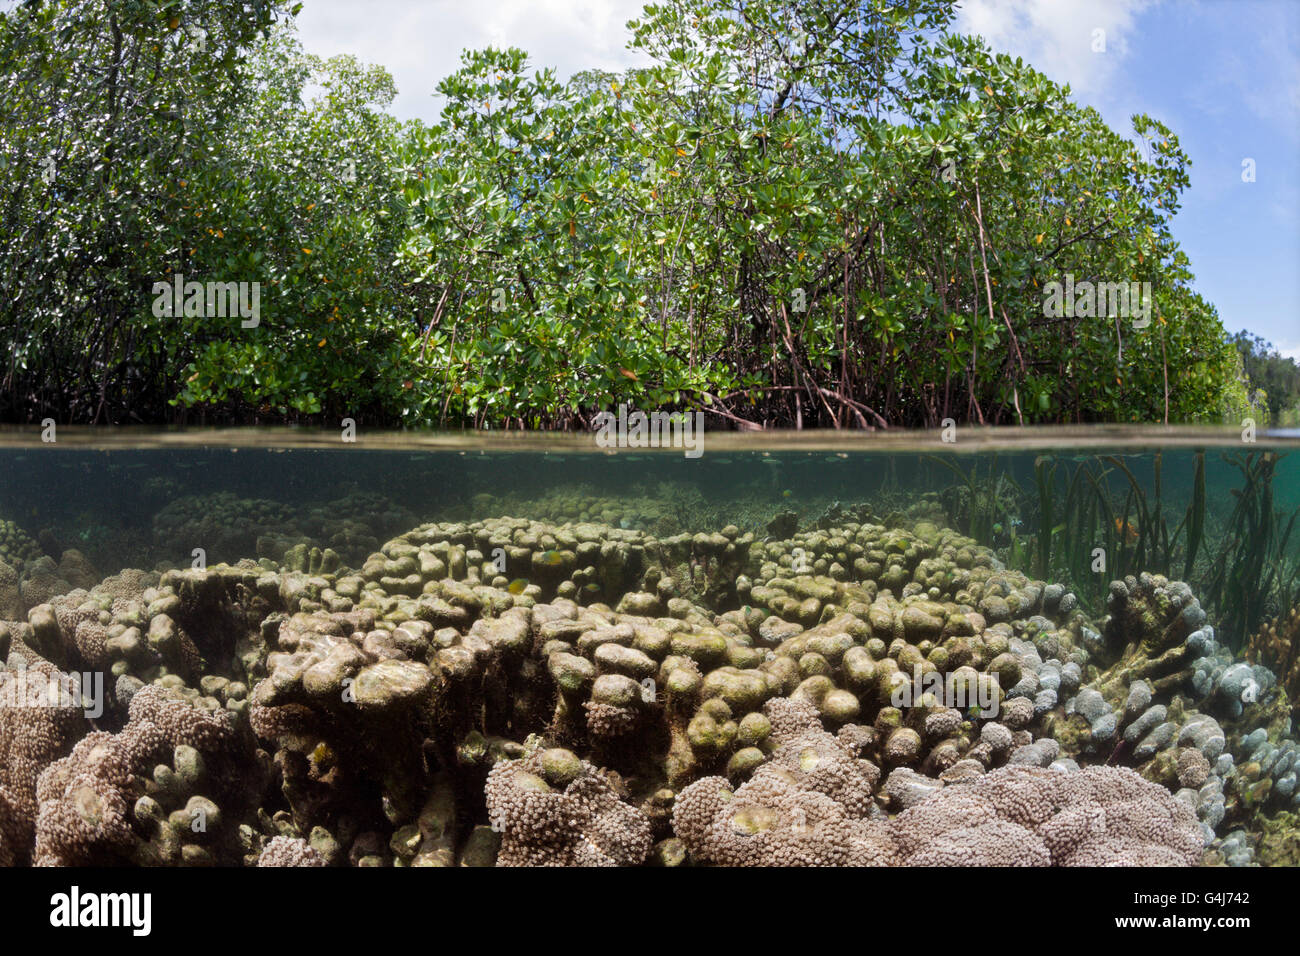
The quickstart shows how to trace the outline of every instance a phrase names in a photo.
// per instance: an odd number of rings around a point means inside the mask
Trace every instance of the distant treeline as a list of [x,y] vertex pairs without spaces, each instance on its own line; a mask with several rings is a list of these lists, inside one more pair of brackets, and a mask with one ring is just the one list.
[[1295,427],[1300,424],[1300,367],[1295,360],[1281,356],[1269,341],[1242,329],[1231,339],[1241,355],[1244,370],[1251,390],[1263,390],[1262,402],[1267,406],[1270,424]]
[[[461,69],[441,83],[438,123],[399,122],[385,111],[396,93],[389,73],[346,56],[323,61],[303,53],[290,24],[297,11],[267,0],[31,0],[0,16],[0,284],[0,418],[7,421],[105,422],[339,420],[395,425],[588,427],[595,412],[618,406],[705,411],[709,427],[935,425],[945,418],[986,423],[1238,419],[1249,411],[1241,360],[1170,232],[1189,164],[1173,131],[1141,114],[1127,139],[1027,64],[952,32],[950,0],[664,0],[629,25],[630,41],[653,65],[624,73],[534,74],[519,49],[466,51]],[[1136,282],[1151,298],[1114,294]]]

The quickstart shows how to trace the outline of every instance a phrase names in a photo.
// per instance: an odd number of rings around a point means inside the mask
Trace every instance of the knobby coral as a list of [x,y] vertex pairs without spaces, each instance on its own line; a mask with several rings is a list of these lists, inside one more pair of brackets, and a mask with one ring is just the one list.
[[485,790],[489,820],[502,837],[497,866],[597,866],[636,865],[644,861],[651,846],[651,823],[641,811],[621,801],[611,785],[594,766],[565,749],[540,750],[522,759],[499,761],[488,774]]
[[[1230,826],[1260,832],[1253,814],[1293,805],[1299,756],[1271,672],[1227,655],[1187,586],[1148,574],[1115,583],[1110,616],[1094,629],[1066,589],[999,568],[988,551],[927,519],[889,528],[862,517],[761,543],[732,525],[715,534],[651,534],[584,522],[556,525],[514,518],[423,525],[385,543],[354,570],[332,549],[295,544],[285,558],[160,573],[126,572],[83,591],[69,588],[0,628],[0,653],[110,671],[107,713],[93,733],[79,714],[0,715],[0,855],[13,862],[421,865],[666,863],[904,865],[980,860],[991,863],[1189,862]],[[1250,840],[1232,831],[1214,850],[1231,863],[1249,862]]]

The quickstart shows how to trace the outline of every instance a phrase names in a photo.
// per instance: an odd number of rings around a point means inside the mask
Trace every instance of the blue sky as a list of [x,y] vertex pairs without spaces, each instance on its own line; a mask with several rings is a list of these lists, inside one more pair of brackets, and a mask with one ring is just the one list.
[[[1244,327],[1268,338],[1292,357],[1300,359],[1300,95],[1300,4],[1291,0],[1212,0],[1195,5],[1179,4],[1146,12],[1132,44],[1132,95],[1150,113],[1174,128],[1192,161],[1191,184],[1174,224],[1175,235],[1191,258],[1199,292],[1216,304],[1229,331]],[[1243,184],[1241,163],[1246,156],[1256,160],[1256,182]],[[1108,120],[1117,120],[1106,103],[1097,104]]]

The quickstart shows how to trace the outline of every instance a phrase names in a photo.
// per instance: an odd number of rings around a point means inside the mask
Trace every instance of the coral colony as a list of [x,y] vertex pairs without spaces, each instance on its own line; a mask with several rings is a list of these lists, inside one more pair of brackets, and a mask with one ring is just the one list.
[[[634,529],[620,515],[653,516],[657,503],[535,502],[550,520],[509,517],[421,524],[375,498],[345,499],[298,517],[228,495],[184,500],[158,517],[157,532],[184,542],[212,514],[231,536],[213,549],[250,550],[209,566],[125,571],[101,580],[73,550],[56,563],[11,527],[4,533],[1,574],[0,676],[48,690],[102,674],[102,712],[93,718],[78,696],[0,697],[0,864],[344,866],[540,865],[1178,865],[1294,862],[1299,760],[1286,689],[1268,667],[1227,650],[1188,585],[1149,573],[1113,581],[1103,614],[1091,618],[1068,588],[1004,569],[989,550],[939,522],[920,504],[883,521],[866,506],[834,510],[809,531],[790,518],[765,540],[732,524],[713,533],[673,531],[665,515]],[[1254,647],[1285,669],[1293,618],[1270,623]],[[408,528],[381,543],[348,514],[364,511]],[[316,535],[283,549],[275,527]]]

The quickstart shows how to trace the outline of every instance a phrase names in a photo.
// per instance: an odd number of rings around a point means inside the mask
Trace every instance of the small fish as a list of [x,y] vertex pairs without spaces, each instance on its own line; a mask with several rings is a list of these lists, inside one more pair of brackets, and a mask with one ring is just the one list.
[[514,595],[519,595],[523,593],[529,584],[528,580],[524,578],[518,578],[511,581],[507,586],[507,591]]
[[312,752],[311,757],[312,762],[318,766],[323,768],[332,766],[335,761],[335,754],[331,747],[325,742],[320,742]]
[[786,489],[782,491],[782,497],[787,499],[791,497],[793,493],[790,489]]
[[563,564],[563,555],[557,550],[552,549],[543,552],[540,556],[540,560],[543,565],[550,567],[555,567]]
[[601,590],[600,585],[594,582],[588,582],[583,589],[587,594],[598,594]]
[[1136,543],[1139,537],[1138,531],[1131,523],[1124,519],[1118,518],[1114,518],[1114,525],[1116,532],[1127,542],[1131,544]]

